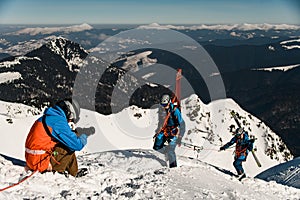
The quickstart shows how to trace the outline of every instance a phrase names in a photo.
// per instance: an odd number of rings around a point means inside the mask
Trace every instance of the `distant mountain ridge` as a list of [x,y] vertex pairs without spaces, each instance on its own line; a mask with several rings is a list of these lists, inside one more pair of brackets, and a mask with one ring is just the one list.
[[70,33],[71,32],[79,32],[92,29],[94,28],[90,25],[86,23],[85,23],[78,25],[66,26],[48,27],[41,27],[29,28],[25,28],[15,32],[9,33],[6,34],[9,35],[19,35],[26,34],[33,35],[44,34],[42,35],[52,34],[56,32]]
[[[11,57],[4,59],[1,63],[3,67],[0,67],[0,73],[9,72],[17,72],[21,74],[21,78],[1,85],[1,94],[9,101],[13,101],[25,103],[29,105],[41,106],[45,103],[49,103],[49,99],[53,98],[58,99],[64,96],[71,96],[71,89],[76,75],[76,71],[78,71],[80,63],[87,55],[86,51],[80,47],[75,43],[60,37],[58,37],[50,42],[30,52],[24,56]],[[72,52],[71,54],[66,52]]]
[[188,25],[190,26],[184,25],[163,25],[156,23],[152,23],[147,25],[142,25],[137,28],[142,29],[165,29],[186,30],[229,30],[227,31],[234,30],[248,31],[253,30],[262,30],[266,31],[271,30],[300,30],[300,26],[298,25],[284,24],[270,24],[266,23],[262,24],[251,24],[247,23],[239,24],[212,24],[192,25]]
[[[0,84],[0,89],[1,99],[7,101],[24,103],[28,105],[39,107],[55,102],[58,99],[67,97],[72,95],[72,89],[77,72],[82,66],[82,62],[93,62],[90,59],[86,50],[78,44],[62,37],[56,37],[49,42],[23,56],[11,57],[5,59],[0,62],[0,73],[17,72],[22,76],[20,78]],[[280,135],[290,148],[294,155],[300,155],[300,148],[298,142],[295,138],[300,138],[296,133],[300,130],[299,123],[296,123],[300,120],[299,101],[300,98],[296,92],[299,85],[299,69],[295,68],[285,72],[276,71],[272,72],[256,71],[245,69],[236,69],[232,71],[223,72],[224,67],[220,66],[222,78],[224,80],[227,96],[235,100],[247,110],[264,120],[272,129]],[[108,114],[112,113],[111,102],[111,96],[118,79],[121,77],[126,76],[125,80],[118,89],[125,98],[130,98],[130,105],[137,105],[147,109],[157,102],[162,93],[171,93],[168,89],[159,85],[153,87],[145,80],[138,80],[130,77],[122,67],[128,59],[124,59],[119,62],[107,67],[99,82],[96,95],[96,110],[101,113]],[[180,61],[176,58],[166,56],[165,52],[153,52],[151,54],[147,53],[137,52],[135,53],[147,57],[148,61],[166,64],[175,67],[179,65],[187,68],[190,66],[185,62]],[[204,45],[217,64],[232,66],[236,67],[236,63],[229,63],[235,58],[233,53],[226,58],[218,56],[225,51],[216,51],[215,48]],[[205,85],[201,83],[201,78],[193,77],[193,84],[197,93],[205,103],[210,101]],[[126,92],[130,84],[143,86],[133,93],[134,95],[131,99]],[[115,110],[121,110],[127,106],[127,103],[119,99],[114,103],[118,106]],[[287,54],[296,55],[300,49],[293,49],[291,50],[281,50]],[[272,56],[272,50],[267,49],[262,51],[269,52]],[[184,72],[188,79],[190,78],[188,73]],[[245,62],[242,58],[240,62]],[[228,60],[231,55],[232,59]]]

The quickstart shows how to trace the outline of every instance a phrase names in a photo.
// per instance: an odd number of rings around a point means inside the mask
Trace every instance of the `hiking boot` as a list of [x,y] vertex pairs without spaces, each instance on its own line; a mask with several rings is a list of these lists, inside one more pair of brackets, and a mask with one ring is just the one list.
[[88,174],[88,169],[86,168],[82,168],[80,169],[79,169],[76,175],[77,179],[79,177],[82,177]]
[[[63,175],[67,178],[69,178],[69,173],[67,171],[59,172],[58,171],[56,172]],[[57,171],[52,171],[54,175],[54,173]]]
[[177,162],[175,161],[169,164],[169,168],[172,168],[177,167]]
[[247,176],[245,175],[247,174],[243,173],[238,176],[238,180],[240,181]]

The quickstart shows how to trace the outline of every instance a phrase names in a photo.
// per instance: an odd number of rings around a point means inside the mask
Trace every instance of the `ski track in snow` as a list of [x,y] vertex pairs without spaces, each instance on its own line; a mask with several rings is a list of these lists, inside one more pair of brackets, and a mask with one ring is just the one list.
[[[67,178],[63,175],[59,174],[45,173],[43,174],[37,173],[32,177],[19,185],[0,193],[0,199],[299,199],[300,195],[300,190],[295,188],[281,185],[274,182],[267,182],[253,178],[247,178],[241,182],[235,178],[219,169],[198,160],[181,157],[179,159],[179,167],[171,169],[164,166],[164,159],[162,155],[154,151],[148,150],[129,150],[125,151],[114,151],[89,154],[78,156],[79,167],[87,167],[90,173],[84,177],[78,178],[71,177]],[[14,165],[0,156],[0,188],[6,187],[9,183],[15,182],[23,171],[23,167]]]

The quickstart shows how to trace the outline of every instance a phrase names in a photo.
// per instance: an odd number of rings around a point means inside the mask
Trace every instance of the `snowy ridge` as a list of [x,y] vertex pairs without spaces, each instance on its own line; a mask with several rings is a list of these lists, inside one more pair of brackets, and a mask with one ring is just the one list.
[[[50,173],[42,174],[38,173],[20,185],[0,193],[0,199],[16,199],[33,198],[56,199],[62,198],[79,199],[152,199],[238,199],[284,199],[288,197],[296,200],[300,194],[300,190],[281,185],[274,182],[268,182],[253,178],[248,178],[241,183],[231,176],[234,172],[232,164],[232,149],[224,152],[217,151],[222,144],[231,138],[230,127],[235,123],[228,113],[233,110],[239,114],[242,123],[250,134],[254,134],[258,138],[254,145],[258,148],[257,155],[262,163],[262,168],[257,167],[250,155],[244,166],[247,173],[251,177],[265,169],[292,158],[288,150],[278,136],[274,133],[259,120],[244,111],[232,99],[220,100],[205,106],[196,95],[192,96],[182,101],[182,110],[187,129],[183,141],[203,146],[203,150],[198,153],[183,146],[176,148],[179,167],[175,169],[170,169],[166,167],[165,157],[161,154],[151,150],[153,143],[152,137],[158,124],[158,109],[142,109],[135,106],[131,106],[116,114],[106,116],[83,109],[81,113],[81,119],[77,126],[82,127],[96,126],[96,133],[88,138],[88,143],[84,150],[78,153],[79,167],[87,167],[90,173],[86,176],[76,179],[72,177],[67,178],[63,175]],[[16,181],[23,172],[23,167],[11,163],[17,159],[24,160],[24,142],[31,125],[39,116],[40,111],[26,115],[31,108],[20,104],[0,102],[0,130],[1,134],[0,147],[1,154],[6,156],[6,159],[0,155],[0,189]]]
[[142,62],[142,68],[143,67],[147,67],[156,63],[157,63],[157,59],[152,59],[148,57],[148,56],[152,54],[152,51],[144,51],[146,52],[139,53],[135,55],[129,56],[126,57],[126,61],[124,63],[122,67],[123,69],[128,70],[135,72],[139,70],[140,65],[137,63]]
[[[157,152],[145,150],[125,150],[117,151],[88,154],[77,157],[81,167],[87,167],[90,173],[84,177],[76,179],[72,177],[66,178],[65,175],[48,173],[44,174],[37,173],[28,180],[17,186],[6,191],[0,193],[0,199],[63,199],[61,198],[70,199],[268,199],[297,199],[300,194],[300,190],[270,182],[269,183],[258,179],[248,178],[241,183],[231,176],[223,169],[217,168],[197,160],[193,160],[182,157],[178,158],[181,164],[179,168],[169,169],[162,165],[163,159]],[[23,171],[22,167],[14,165],[0,156],[0,186],[1,188],[16,180]]]
[[300,157],[298,157],[288,162],[281,164],[275,166],[265,171],[258,175],[257,176],[257,177],[267,181],[275,181],[282,184],[292,186],[298,188],[300,188]]
[[283,46],[282,47],[288,50],[295,49],[300,49],[300,39],[290,39],[292,40],[283,41],[279,43]]
[[137,27],[140,29],[153,29],[162,30],[166,29],[185,30],[229,30],[227,31],[234,30],[248,31],[253,30],[262,30],[266,31],[271,30],[299,30],[300,26],[296,25],[282,24],[266,24],[268,23],[260,24],[246,24],[248,23],[240,24],[235,24],[229,25],[225,24],[215,25],[204,25],[206,24],[198,25],[187,26],[165,25],[161,25],[157,23],[152,23],[148,25],[144,25]]
[[18,72],[3,72],[5,73],[0,73],[0,84],[4,83],[11,82],[14,80],[16,80],[22,78],[21,74]]
[[39,110],[23,104],[13,103],[6,102],[2,101],[0,101],[0,117],[7,117],[13,119],[21,119],[35,116],[41,113],[41,110]]
[[284,72],[300,66],[300,64],[296,64],[294,65],[285,66],[271,67],[263,68],[251,69],[253,70],[264,71],[268,71],[272,72],[273,70],[277,70],[284,71]]
[[293,158],[289,150],[280,138],[261,121],[245,111],[231,99],[228,99],[215,101],[207,105],[203,104],[195,94],[182,102],[183,112],[185,118],[187,129],[186,134],[182,141],[197,144],[204,147],[203,151],[196,156],[208,163],[211,163],[217,166],[234,171],[232,164],[233,160],[232,154],[234,150],[234,147],[224,152],[218,152],[220,146],[225,144],[232,138],[232,134],[230,131],[238,127],[230,114],[231,110],[235,112],[240,116],[240,122],[248,133],[256,137],[257,139],[254,144],[254,147],[258,149],[256,153],[262,163],[262,167],[258,168],[251,155],[249,155],[245,169],[249,175],[253,176],[266,169],[279,163],[284,162]]
[[0,62],[0,69],[1,67],[8,68],[9,68],[15,65],[20,64],[21,64],[21,61],[30,60],[39,60],[40,62],[40,58],[36,57],[18,56],[20,57],[15,57],[14,60],[10,61],[8,61]]
[[79,67],[83,65],[83,62],[84,58],[82,58],[81,52],[88,54],[86,50],[80,46],[78,47],[80,48],[75,48],[73,47],[79,44],[77,44],[68,40],[68,39],[62,37],[58,37],[46,44],[46,48],[47,46],[51,51],[60,56],[65,60],[68,66],[70,71],[73,71],[73,66],[79,66]]
[[27,28],[11,33],[7,34],[10,35],[20,35],[25,34],[36,35],[41,34],[45,35],[48,34],[52,34],[56,32],[62,32],[66,33],[75,32],[79,32],[92,29],[94,28],[90,25],[86,23],[82,23],[84,24],[64,27],[46,27],[40,28],[42,27],[32,28]]
[[[256,153],[260,159],[263,166],[259,169],[250,154],[245,169],[249,175],[254,176],[268,168],[292,159],[292,155],[286,146],[279,137],[262,122],[240,108],[234,101],[229,99],[216,101],[208,105],[203,104],[196,95],[192,96],[182,101],[182,111],[186,126],[186,132],[183,138],[183,142],[203,147],[201,152],[194,151],[183,146],[176,148],[177,154],[182,156],[196,158],[200,159],[208,163],[233,171],[235,170],[232,165],[233,159],[232,153],[234,149],[232,148],[224,152],[218,152],[219,148],[232,138],[231,127],[236,125],[230,114],[233,109],[241,118],[241,122],[250,135],[254,135],[257,139],[255,143]],[[86,127],[95,126],[96,130],[96,134],[89,137],[84,151],[89,153],[115,150],[122,149],[152,149],[153,141],[152,137],[158,127],[158,109],[142,109],[135,106],[131,106],[116,114],[106,116],[83,109],[81,113],[81,119],[78,125],[80,127]],[[0,152],[18,159],[23,159],[24,145],[23,141],[16,141],[11,139],[18,137],[24,141],[27,135],[28,131],[23,131],[29,129],[38,116],[21,119],[23,120],[14,119],[12,124],[7,124],[6,118],[2,118],[3,125],[0,128],[0,132],[4,132],[9,129],[11,132],[10,136],[5,135],[6,140],[0,140]],[[13,148],[13,152],[5,144],[9,142],[21,148],[18,149]]]

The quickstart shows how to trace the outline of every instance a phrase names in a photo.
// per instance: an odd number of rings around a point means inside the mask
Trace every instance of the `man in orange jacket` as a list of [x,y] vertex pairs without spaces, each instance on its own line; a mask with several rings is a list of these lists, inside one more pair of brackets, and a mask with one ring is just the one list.
[[[87,134],[84,133],[79,135],[76,130],[72,130],[69,124],[71,122],[73,123],[79,121],[80,107],[77,101],[73,99],[67,99],[57,102],[55,106],[46,109],[43,116],[38,119],[33,125],[27,137],[25,145],[25,149],[26,167],[31,170],[40,172],[55,171],[66,174],[64,175],[70,174],[73,176],[80,176],[87,173],[87,170],[78,172],[78,166],[75,151],[79,151],[87,144]],[[95,130],[91,126],[90,134],[93,134]]]

